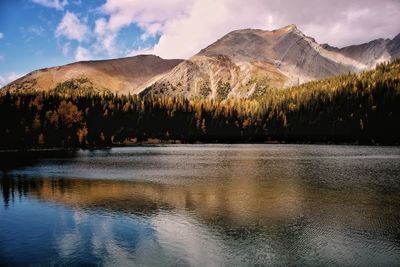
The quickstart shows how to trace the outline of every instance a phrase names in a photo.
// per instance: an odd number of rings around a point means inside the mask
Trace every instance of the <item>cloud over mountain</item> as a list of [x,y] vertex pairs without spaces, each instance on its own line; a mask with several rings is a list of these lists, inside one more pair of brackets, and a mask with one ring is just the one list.
[[81,42],[85,40],[86,36],[89,31],[87,25],[80,20],[77,15],[71,12],[67,11],[62,19],[62,20],[58,26],[56,31],[56,35],[57,37],[61,36],[65,36],[67,38],[71,40],[75,40]]
[[400,31],[400,2],[392,0],[377,1],[373,0],[351,1],[339,0],[334,2],[326,0],[313,0],[305,2],[285,0],[252,0],[244,2],[240,0],[223,0],[219,1],[205,0],[177,0],[165,2],[136,0],[132,1],[108,0],[100,9],[107,18],[103,18],[104,29],[112,33],[116,36],[121,29],[132,24],[138,25],[144,32],[143,37],[159,34],[159,41],[153,46],[151,51],[160,56],[168,58],[186,58],[195,53],[207,44],[220,37],[227,32],[240,28],[252,28],[273,29],[294,23],[308,35],[320,37],[317,41],[341,47],[346,45],[363,42],[380,37],[392,37]]

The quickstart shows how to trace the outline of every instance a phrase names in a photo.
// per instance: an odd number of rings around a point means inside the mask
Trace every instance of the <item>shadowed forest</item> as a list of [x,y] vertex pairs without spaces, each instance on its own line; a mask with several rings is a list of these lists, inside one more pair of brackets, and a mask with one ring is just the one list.
[[232,99],[218,100],[202,98],[186,99],[182,97],[158,96],[119,96],[109,93],[97,93],[93,91],[76,90],[74,82],[61,83],[55,90],[47,92],[25,91],[7,92],[0,97],[0,117],[2,124],[0,131],[0,149],[101,147],[154,141],[191,143],[196,142],[264,142],[317,143],[400,144],[400,60],[392,62],[378,65],[376,69],[358,74],[348,74],[309,83],[287,89],[269,89],[261,96],[251,99]]

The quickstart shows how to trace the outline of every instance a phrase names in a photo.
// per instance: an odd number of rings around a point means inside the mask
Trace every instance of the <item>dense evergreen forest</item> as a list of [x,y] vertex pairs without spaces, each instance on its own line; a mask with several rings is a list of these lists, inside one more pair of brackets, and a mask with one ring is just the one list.
[[119,96],[109,93],[97,93],[92,90],[76,90],[76,84],[70,81],[59,85],[55,90],[48,92],[23,91],[3,94],[0,98],[0,117],[2,125],[0,132],[0,149],[63,147],[64,148],[110,146],[152,140],[190,142],[263,142],[269,141],[284,142],[303,142],[382,144],[400,144],[400,59],[391,63],[381,64],[374,70],[356,74],[349,74],[308,83],[288,89],[270,89],[257,98],[216,100],[201,98],[186,99],[182,97],[156,96]]

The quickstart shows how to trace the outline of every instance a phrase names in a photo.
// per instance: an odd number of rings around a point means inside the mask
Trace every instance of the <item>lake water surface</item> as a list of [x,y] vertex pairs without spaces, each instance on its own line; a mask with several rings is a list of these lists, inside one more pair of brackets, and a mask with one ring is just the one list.
[[331,146],[315,145],[255,145],[175,145],[116,148],[105,150],[83,150],[75,152],[33,154],[17,160],[15,155],[11,157],[15,167],[3,168],[0,178],[2,196],[0,200],[0,266],[52,265],[79,266],[83,265],[132,266],[251,266],[280,265],[335,266],[356,265],[389,266],[400,265],[400,147]]

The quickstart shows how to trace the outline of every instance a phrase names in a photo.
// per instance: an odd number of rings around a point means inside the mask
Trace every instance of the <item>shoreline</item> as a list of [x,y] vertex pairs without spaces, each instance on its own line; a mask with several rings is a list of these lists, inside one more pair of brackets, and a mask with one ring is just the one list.
[[282,142],[276,141],[254,142],[198,142],[200,141],[192,142],[183,142],[179,140],[162,141],[149,140],[151,141],[144,141],[132,143],[132,142],[127,143],[123,144],[114,144],[110,146],[93,146],[71,147],[54,147],[50,148],[44,147],[19,148],[11,149],[0,149],[0,154],[9,153],[37,152],[44,152],[48,153],[55,152],[74,152],[80,150],[94,150],[109,149],[121,147],[138,147],[145,146],[174,145],[247,145],[245,144],[252,145],[304,145],[339,146],[361,146],[376,147],[380,146],[387,147],[399,147],[400,144],[388,144],[370,143],[348,142]]

